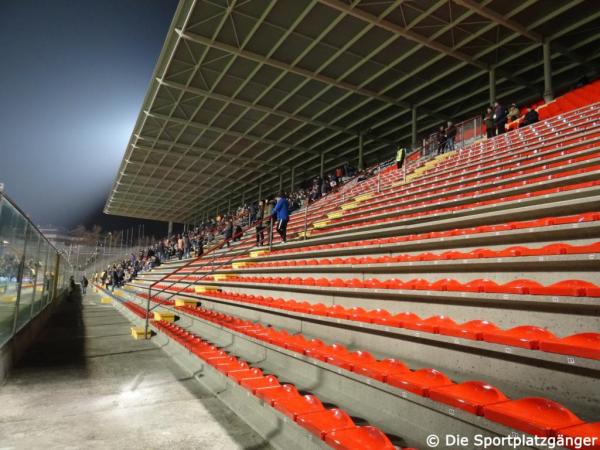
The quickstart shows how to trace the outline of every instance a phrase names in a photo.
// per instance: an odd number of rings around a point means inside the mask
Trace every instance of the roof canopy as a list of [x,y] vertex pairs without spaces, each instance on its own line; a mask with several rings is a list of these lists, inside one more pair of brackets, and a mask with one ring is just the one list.
[[106,206],[107,214],[189,223],[198,222],[205,212],[257,198],[260,184],[263,193],[275,193],[281,182],[286,190],[294,180],[303,180],[318,173],[322,160],[326,171],[346,161],[356,165],[361,134],[365,161],[391,157],[396,143],[410,143],[413,107],[419,134],[438,126],[442,120],[466,117],[481,112],[490,100],[490,71],[494,74],[497,98],[508,102],[540,98],[544,89],[543,42],[549,42],[554,87],[571,85],[585,74],[596,74],[599,66],[600,10],[596,0],[442,0],[394,1],[372,0],[182,0],[177,10]]

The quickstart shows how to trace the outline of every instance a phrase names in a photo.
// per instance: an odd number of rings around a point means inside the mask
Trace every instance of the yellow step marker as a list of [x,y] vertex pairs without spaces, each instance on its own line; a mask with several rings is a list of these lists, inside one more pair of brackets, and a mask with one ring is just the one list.
[[330,219],[334,219],[342,217],[344,213],[343,211],[337,211],[329,213],[328,212],[327,217]]
[[110,297],[106,297],[106,296],[101,298],[101,303],[104,304],[112,304],[113,299]]
[[234,276],[233,275],[225,274],[216,274],[212,276],[215,281],[225,281],[230,279]]
[[144,333],[145,330],[144,327],[131,327],[131,334],[133,338],[137,340],[142,339],[148,339],[151,337],[151,333],[149,330],[147,334]]
[[355,197],[354,200],[358,202],[370,199],[373,197],[373,193],[366,193]]
[[220,288],[216,286],[194,286],[196,287],[194,289],[196,293],[216,292],[221,292],[221,288]]
[[0,301],[4,303],[12,303],[16,302],[17,295],[4,295],[2,296],[0,296]]
[[341,209],[344,210],[349,210],[357,207],[360,204],[357,202],[351,202],[353,203],[348,203],[341,205]]
[[160,321],[173,322],[174,322],[175,318],[175,314],[171,312],[167,311],[155,311],[154,314],[154,320]]
[[316,229],[323,228],[329,225],[330,221],[326,220],[322,220],[324,221],[315,222],[313,225],[314,228]]
[[253,258],[261,256],[269,252],[266,250],[257,250],[255,251],[251,251],[250,253],[250,257]]
[[196,307],[198,303],[198,301],[193,299],[182,298],[178,298],[176,299],[175,300],[175,306],[179,307],[182,306],[191,306]]

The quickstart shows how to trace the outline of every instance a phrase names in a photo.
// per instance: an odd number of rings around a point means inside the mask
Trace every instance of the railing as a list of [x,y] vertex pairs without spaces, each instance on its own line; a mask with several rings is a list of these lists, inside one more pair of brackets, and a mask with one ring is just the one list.
[[[457,129],[457,133],[454,140],[454,148],[459,150],[483,137],[483,120],[481,116],[476,116],[472,118],[459,123],[455,125]],[[421,156],[428,156],[437,153],[439,144],[438,137],[438,132],[434,132],[424,138],[422,146],[418,147],[415,151],[421,151]]]
[[[201,265],[192,272],[185,272],[186,276],[197,275],[204,267],[211,266],[214,268],[193,281],[187,281],[177,280],[172,282],[166,287],[152,293],[154,287],[171,277],[182,272],[182,270],[197,262],[198,258],[193,258],[188,262],[173,272],[166,275],[149,286],[146,310],[145,333],[148,334],[150,312],[162,304],[162,302],[167,301],[201,280],[212,274],[221,267],[230,263],[237,257],[237,254],[229,258],[226,256],[234,251],[239,250],[235,246],[230,248],[225,252],[217,254],[216,251],[223,248],[227,244],[244,235],[246,231],[250,230],[261,222],[257,221],[239,233],[234,235],[230,238],[222,241],[208,250],[203,256],[212,253],[210,260]],[[270,225],[269,248],[272,244],[272,234],[273,222],[271,217],[262,220],[263,222],[268,220]],[[185,284],[176,292],[171,292],[171,288],[177,284]],[[158,295],[167,291],[170,295],[165,298],[158,298]],[[150,307],[153,298],[157,298],[158,302],[154,306]],[[215,264],[216,258],[228,258],[227,259]]]
[[53,301],[59,290],[68,287],[68,281],[72,271],[64,254],[60,253],[47,239],[19,207],[0,190],[0,347],[10,339],[49,304]]

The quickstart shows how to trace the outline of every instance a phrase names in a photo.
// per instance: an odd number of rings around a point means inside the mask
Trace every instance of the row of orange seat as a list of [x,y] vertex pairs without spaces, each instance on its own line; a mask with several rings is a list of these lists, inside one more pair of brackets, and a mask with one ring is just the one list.
[[457,323],[450,317],[437,315],[427,318],[421,318],[414,313],[406,312],[392,314],[384,309],[365,310],[360,307],[345,308],[341,305],[328,306],[321,303],[313,304],[305,301],[289,300],[242,293],[212,291],[201,294],[206,297],[263,306],[301,313],[361,322],[456,337],[530,349],[600,360],[600,333],[580,333],[560,338],[547,329],[530,325],[520,325],[506,330],[502,329],[492,322],[484,320],[471,320],[461,324]]
[[335,249],[337,250],[350,247],[382,246],[390,244],[430,239],[448,238],[452,237],[474,235],[486,233],[496,233],[524,229],[534,229],[543,227],[600,221],[600,212],[588,212],[574,215],[547,217],[538,219],[508,222],[494,225],[483,225],[465,228],[456,228],[445,230],[397,236],[381,238],[377,238],[326,244],[312,245],[306,245],[300,248],[279,249],[273,249],[268,255],[286,255],[304,252]]
[[440,371],[429,368],[412,371],[401,361],[393,359],[376,360],[369,352],[357,351],[350,351],[340,344],[327,345],[320,340],[308,339],[300,334],[290,335],[284,330],[278,330],[228,315],[200,308],[186,307],[178,308],[195,316],[252,337],[325,362],[335,366],[391,385],[486,418],[512,428],[536,435],[547,436],[567,435],[600,437],[600,423],[586,423],[562,405],[544,398],[527,398],[512,400],[495,387],[480,381],[468,381],[456,383]]
[[[497,182],[519,176],[536,173],[540,170],[545,170],[597,157],[597,152],[590,152],[585,150],[597,148],[596,142],[600,133],[594,133],[590,136],[594,141],[587,140],[581,143],[570,147],[560,146],[544,146],[542,151],[534,149],[519,153],[510,152],[500,163],[495,159],[486,160],[484,164],[473,165],[445,173],[443,177],[425,178],[421,183],[415,182],[409,185],[380,193],[374,196],[359,209],[346,212],[344,216],[353,217],[376,209],[380,209],[386,205],[392,205],[409,200],[421,199],[439,191],[447,192],[449,185],[460,191],[471,186],[479,186],[485,183]],[[562,159],[548,164],[542,164],[558,157]],[[563,157],[573,155],[570,159],[565,161]]]
[[327,409],[316,396],[309,394],[304,395],[291,384],[281,384],[275,375],[265,375],[259,368],[253,368],[246,362],[218,348],[210,342],[195,335],[172,323],[161,321],[152,321],[153,325],[225,376],[231,379],[267,404],[321,439],[334,449],[341,450],[395,450],[396,448],[382,431],[372,426],[357,426],[349,415],[340,408]]
[[[367,220],[359,220],[346,225],[333,225],[313,230],[311,234],[317,236],[336,232],[350,230],[356,230],[369,225],[389,224],[390,226],[408,219],[421,219],[445,214],[458,212],[480,208],[487,206],[503,204],[510,202],[519,202],[528,199],[595,187],[600,185],[600,180],[593,180],[588,181],[568,184],[562,186],[533,190],[523,193],[508,195],[511,192],[507,192],[505,196],[492,198],[487,200],[477,200],[477,193],[470,193],[466,198],[473,201],[454,206],[446,206],[450,201],[435,199],[431,201],[425,202],[430,208],[422,211],[411,212]],[[596,167],[587,167],[583,169],[578,169],[573,172],[581,173],[598,173],[600,170],[600,164]],[[565,177],[569,177],[573,174],[564,174]],[[421,210],[422,205],[417,205]],[[522,184],[524,185],[530,184],[529,182]]]
[[[564,280],[545,286],[536,281],[528,279],[520,279],[501,284],[489,279],[476,279],[463,283],[454,279],[448,278],[432,281],[420,278],[405,280],[395,278],[384,280],[373,278],[362,280],[355,278],[350,279],[330,278],[273,277],[255,276],[236,276],[230,275],[226,281],[219,281],[219,283],[237,282],[248,283],[286,285],[362,289],[407,290],[488,293],[523,295],[567,296],[580,297],[600,297],[600,287],[593,283],[581,280]],[[210,281],[214,276],[209,275],[202,280]],[[180,281],[191,281],[195,279],[191,277]]]
[[345,265],[384,264],[389,264],[409,262],[467,259],[497,258],[539,256],[586,254],[600,253],[600,241],[586,245],[573,245],[565,243],[555,243],[536,248],[525,246],[512,246],[498,249],[480,248],[469,251],[463,251],[451,250],[440,253],[426,252],[411,254],[403,254],[392,256],[387,255],[374,257],[368,256],[358,257],[306,259],[292,259],[280,261],[268,262],[247,263],[244,267],[237,269],[243,271],[248,269],[267,268],[309,266]]

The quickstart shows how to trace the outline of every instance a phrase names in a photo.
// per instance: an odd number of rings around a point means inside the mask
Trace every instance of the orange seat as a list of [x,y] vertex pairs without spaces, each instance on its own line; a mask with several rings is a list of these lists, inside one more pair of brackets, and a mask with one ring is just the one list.
[[273,406],[278,410],[293,420],[296,420],[298,416],[313,413],[321,412],[325,409],[319,399],[312,395],[304,395],[296,394],[277,399],[273,402]]
[[566,408],[560,404],[544,398],[525,398],[484,407],[484,416],[490,420],[500,423],[509,427],[523,431],[530,434],[550,437],[557,434],[559,429],[583,424],[583,421]]
[[447,404],[466,411],[473,414],[483,415],[483,409],[485,406],[508,401],[508,399],[500,390],[495,387],[480,381],[469,381],[458,384],[431,389],[429,392],[429,397],[434,400]]
[[422,321],[412,322],[407,322],[404,324],[404,328],[431,333],[439,333],[440,326],[453,326],[457,325],[452,319],[446,316],[440,315],[436,315]]
[[415,372],[409,371],[398,374],[391,374],[387,377],[386,382],[392,385],[416,394],[423,396],[429,396],[429,390],[436,387],[447,386],[454,384],[444,373],[430,368],[424,368],[414,371]]
[[242,379],[239,384],[250,391],[254,394],[261,389],[268,389],[277,387],[281,386],[278,380],[274,375],[268,375],[263,377],[255,378],[250,378]]
[[227,375],[230,378],[234,380],[239,384],[243,380],[251,378],[261,378],[264,376],[262,370],[258,368],[251,368],[249,369],[233,370],[228,372]]
[[357,427],[356,426],[350,416],[344,411],[340,409],[334,408],[325,411],[302,415],[297,418],[297,423],[302,427],[324,440],[327,434],[335,431],[353,428]]
[[383,432],[375,427],[365,426],[335,431],[326,435],[325,441],[328,445],[337,450],[396,450],[394,446]]
[[353,366],[352,371],[358,374],[379,380],[380,381],[386,382],[387,378],[392,375],[404,373],[409,371],[408,367],[404,365],[401,361],[391,358],[372,362],[367,364],[358,362]]
[[[556,435],[565,437],[582,439],[587,438],[591,440],[595,438],[595,444],[579,447],[583,450],[600,450],[600,421],[595,423],[588,423],[559,429]],[[568,448],[575,450],[577,446],[568,446]]]
[[438,329],[439,330],[439,334],[458,337],[466,339],[477,340],[483,340],[483,332],[487,331],[492,332],[500,330],[494,323],[482,320],[474,320],[459,324],[454,324],[456,325],[448,324],[440,325]]
[[540,340],[539,347],[542,351],[569,355],[598,360],[600,360],[600,333],[582,333],[562,338]]
[[275,401],[289,396],[300,395],[298,391],[294,385],[289,384],[285,384],[278,387],[275,387],[271,389],[261,389],[257,391],[256,396],[261,399],[266,403],[272,406]]
[[539,327],[528,325],[522,325],[507,330],[489,331],[483,332],[483,341],[531,349],[538,349],[540,340],[556,339],[556,337],[551,332]]

